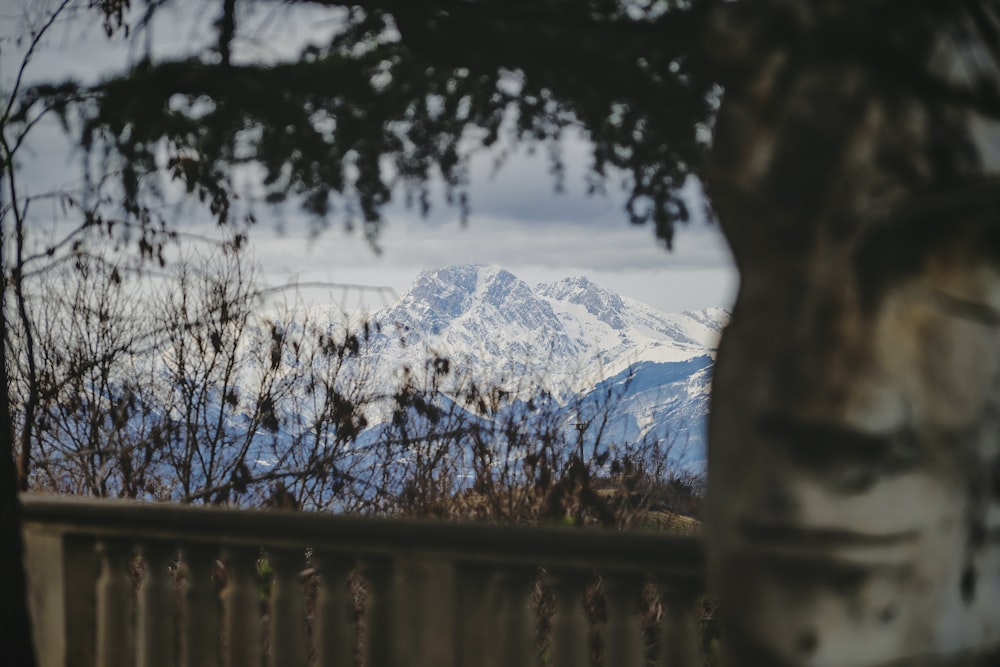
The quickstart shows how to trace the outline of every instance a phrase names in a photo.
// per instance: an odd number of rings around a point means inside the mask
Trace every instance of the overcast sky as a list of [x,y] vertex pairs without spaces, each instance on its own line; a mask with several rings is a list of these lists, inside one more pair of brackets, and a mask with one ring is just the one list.
[[[312,303],[334,302],[345,308],[382,306],[392,293],[401,294],[421,270],[469,262],[503,265],[530,284],[583,274],[603,286],[666,311],[730,305],[735,291],[735,272],[718,230],[700,217],[678,231],[673,253],[655,241],[652,228],[630,226],[622,209],[622,198],[611,182],[608,197],[585,197],[582,173],[587,161],[586,144],[574,138],[563,143],[568,170],[565,193],[555,193],[544,154],[516,153],[498,174],[492,174],[493,156],[483,155],[472,162],[471,217],[466,227],[459,224],[457,212],[438,203],[428,220],[398,205],[389,206],[380,240],[382,252],[377,255],[359,233],[346,234],[335,218],[328,230],[311,238],[309,221],[292,204],[280,210],[259,209],[251,251],[260,266],[262,280],[271,285],[294,283],[333,283],[391,288],[374,292],[342,287],[302,289],[301,296]],[[85,29],[78,18],[54,31],[33,62],[28,76],[33,80],[73,77],[88,79],[119,68],[142,47],[123,43],[109,45],[95,22]],[[34,194],[79,180],[68,147],[54,128],[38,131],[23,166],[23,181]],[[17,44],[9,38],[20,30],[25,7],[33,11],[55,3],[44,0],[0,0],[0,28],[5,36],[0,53],[3,89],[10,90],[19,60]],[[184,15],[197,20],[185,24],[177,15],[155,27],[153,40],[158,53],[177,52],[208,39],[204,29],[214,17],[212,7]],[[243,23],[253,26],[253,49],[267,43],[267,53],[296,52],[303,39],[295,27],[281,23],[273,12],[258,12]],[[689,193],[697,214],[698,189],[693,183]]]

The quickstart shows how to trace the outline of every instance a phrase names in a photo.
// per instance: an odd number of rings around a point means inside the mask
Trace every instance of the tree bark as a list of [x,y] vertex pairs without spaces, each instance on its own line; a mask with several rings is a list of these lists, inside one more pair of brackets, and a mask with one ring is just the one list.
[[[12,667],[33,667],[36,663],[32,639],[30,618],[27,603],[27,585],[23,560],[23,538],[20,517],[20,505],[17,493],[18,479],[13,456],[13,425],[7,373],[6,346],[0,344],[0,570],[3,584],[0,590],[0,664]],[[0,316],[0,341],[6,341],[6,319]]]
[[772,0],[723,7],[742,14],[720,15],[716,43],[727,45],[729,70],[708,173],[708,189],[742,277],[738,298],[718,352],[710,418],[707,514],[710,577],[723,614],[724,654],[730,667],[838,665],[842,667],[994,665],[1000,650],[1000,444],[1000,180],[998,174],[997,52],[990,47],[996,15],[985,21],[968,7],[988,12],[990,3],[811,2]]

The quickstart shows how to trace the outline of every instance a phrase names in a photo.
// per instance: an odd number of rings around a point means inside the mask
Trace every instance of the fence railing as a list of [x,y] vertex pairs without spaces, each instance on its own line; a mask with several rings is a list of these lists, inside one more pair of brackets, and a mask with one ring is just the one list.
[[23,495],[30,605],[41,667],[215,667],[294,667],[309,665],[357,667],[584,667],[595,663],[612,667],[637,667],[651,662],[668,667],[693,667],[699,663],[696,606],[702,587],[703,551],[699,538],[648,532],[621,533],[558,527],[520,527],[255,511]]

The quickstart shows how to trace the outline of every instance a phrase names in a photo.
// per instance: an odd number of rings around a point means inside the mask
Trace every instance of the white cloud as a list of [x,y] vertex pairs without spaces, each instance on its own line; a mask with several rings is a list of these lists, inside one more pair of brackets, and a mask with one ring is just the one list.
[[[548,222],[531,223],[474,216],[466,228],[455,222],[447,224],[426,224],[414,219],[390,219],[380,240],[385,252],[377,256],[360,235],[331,230],[313,240],[290,234],[281,236],[265,223],[253,233],[255,255],[269,284],[296,282],[337,282],[392,287],[398,294],[404,291],[420,270],[465,263],[499,264],[531,283],[555,280],[566,276],[585,275],[598,283],[666,311],[730,305],[735,290],[735,275],[723,243],[714,227],[687,228],[680,231],[672,254],[655,241],[650,228],[634,227],[620,219],[610,219],[603,226]],[[344,298],[340,290],[314,292],[314,298]],[[361,297],[354,291],[348,291],[349,308]],[[382,296],[377,294],[369,304],[378,308]]]

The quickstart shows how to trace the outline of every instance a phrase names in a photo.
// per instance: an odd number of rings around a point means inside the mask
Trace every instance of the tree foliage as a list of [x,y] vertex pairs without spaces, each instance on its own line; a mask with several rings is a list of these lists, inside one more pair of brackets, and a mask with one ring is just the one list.
[[[372,2],[295,4],[329,7],[331,27],[288,60],[263,60],[238,47],[244,3],[220,2],[216,44],[172,59],[145,59],[93,86],[68,81],[36,87],[21,98],[11,121],[27,122],[42,105],[56,108],[71,120],[81,145],[102,161],[101,173],[117,174],[118,198],[127,217],[142,218],[164,172],[207,205],[219,223],[232,219],[233,169],[250,162],[259,165],[265,201],[295,200],[322,223],[338,212],[348,224],[360,223],[371,240],[376,236],[382,208],[397,194],[426,213],[431,203],[430,184],[437,178],[445,185],[447,201],[468,215],[468,158],[472,151],[506,140],[546,146],[557,186],[564,170],[558,142],[569,127],[582,128],[594,147],[588,177],[590,190],[601,190],[609,177],[621,178],[628,194],[627,215],[633,223],[655,222],[657,235],[669,244],[674,223],[689,216],[677,190],[702,162],[715,95],[714,82],[697,47],[707,3],[567,1],[462,2],[452,0],[435,3]],[[137,33],[169,2],[151,5]]]
[[[546,148],[557,188],[565,175],[559,140],[571,127],[590,141],[589,191],[602,191],[610,180],[620,179],[627,194],[626,215],[633,223],[654,223],[657,236],[670,245],[675,224],[690,217],[679,189],[691,174],[710,179],[705,156],[723,85],[742,90],[772,58],[792,58],[814,71],[848,61],[875,73],[883,95],[894,89],[900,99],[912,94],[993,114],[1000,106],[996,82],[986,75],[958,87],[922,66],[937,45],[940,25],[950,25],[954,40],[989,43],[991,29],[984,3],[882,2],[801,7],[781,0],[757,4],[694,0],[437,0],[433,2],[300,0],[287,6],[289,15],[310,10],[329,19],[310,29],[301,50],[286,58],[249,45],[253,13],[272,10],[272,3],[223,0],[212,4],[214,38],[177,55],[158,57],[155,52],[95,84],[65,81],[35,86],[21,93],[9,113],[8,124],[30,124],[43,110],[61,113],[81,146],[93,156],[90,165],[126,220],[149,220],[166,181],[177,181],[221,223],[235,219],[234,201],[258,196],[270,204],[291,200],[310,213],[318,229],[337,217],[376,240],[383,208],[396,196],[428,213],[434,183],[443,183],[446,200],[465,217],[470,211],[468,161],[471,154],[502,142]],[[101,2],[108,31],[121,30],[150,44],[157,17],[167,10],[192,12],[182,0],[168,0],[149,4],[141,15],[126,2]],[[259,192],[249,193],[233,177],[252,164]],[[802,168],[815,161],[804,155],[790,157]],[[789,176],[795,184],[809,173],[791,168]],[[828,113],[841,108],[832,89]]]

